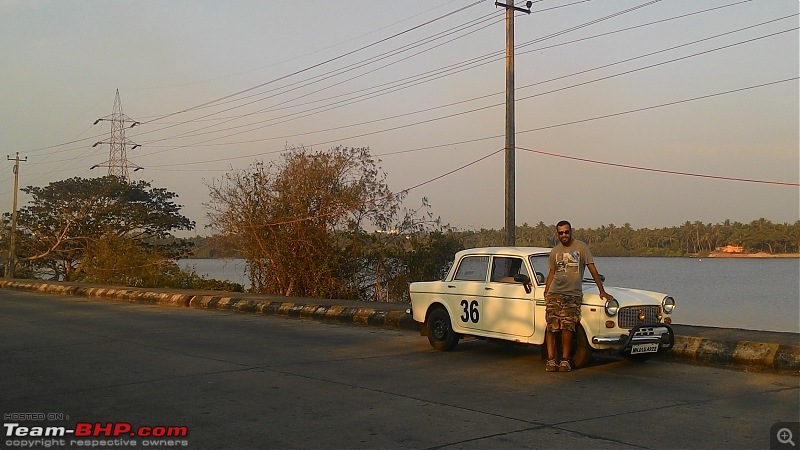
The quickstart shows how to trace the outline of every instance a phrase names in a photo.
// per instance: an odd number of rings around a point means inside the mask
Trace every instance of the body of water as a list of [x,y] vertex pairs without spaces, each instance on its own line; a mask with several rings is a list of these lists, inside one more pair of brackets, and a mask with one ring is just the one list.
[[[671,295],[676,299],[677,307],[673,315],[675,322],[680,324],[787,332],[800,332],[800,258],[664,258],[614,257],[599,257],[595,261],[598,269],[606,278],[606,283],[612,286],[636,288],[660,292]],[[244,259],[188,259],[179,261],[182,268],[193,268],[198,275],[234,282],[249,286]]]
[[196,274],[202,277],[220,280],[225,280],[241,284],[247,289],[250,287],[250,281],[247,272],[247,267],[245,259],[182,259],[177,261],[178,265],[184,270],[194,270]]
[[595,259],[598,271],[606,276],[606,282],[610,285],[638,288],[671,294],[676,300],[677,306],[673,316],[676,323],[691,325],[738,328],[758,330],[800,332],[800,259],[794,258],[636,258],[607,257]]

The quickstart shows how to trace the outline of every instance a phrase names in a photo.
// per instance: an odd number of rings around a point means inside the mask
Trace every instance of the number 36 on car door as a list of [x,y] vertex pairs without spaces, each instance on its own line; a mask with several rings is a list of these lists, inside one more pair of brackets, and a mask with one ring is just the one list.
[[479,323],[480,317],[480,306],[478,300],[470,300],[464,299],[459,303],[462,309],[462,313],[460,316],[461,321],[466,324],[470,323],[475,324]]

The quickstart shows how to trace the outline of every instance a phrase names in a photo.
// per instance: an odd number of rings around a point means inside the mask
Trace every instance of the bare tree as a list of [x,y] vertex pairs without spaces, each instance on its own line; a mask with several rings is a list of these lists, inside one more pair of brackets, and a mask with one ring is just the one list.
[[403,195],[393,194],[387,186],[384,173],[367,148],[348,148],[338,147],[326,152],[313,152],[303,147],[287,150],[279,163],[256,162],[246,170],[234,171],[207,184],[210,190],[210,200],[206,205],[212,227],[222,234],[232,236],[247,261],[253,289],[258,292],[285,295],[340,298],[358,298],[361,286],[353,276],[364,267],[364,253],[373,242],[370,234],[363,230],[368,225],[379,230],[387,229],[398,214]]

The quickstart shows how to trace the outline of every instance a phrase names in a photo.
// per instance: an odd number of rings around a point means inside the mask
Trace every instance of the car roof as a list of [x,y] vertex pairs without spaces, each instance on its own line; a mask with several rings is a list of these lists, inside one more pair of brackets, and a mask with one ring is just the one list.
[[535,254],[549,254],[552,248],[540,247],[519,247],[515,246],[511,247],[504,247],[498,246],[496,247],[484,247],[465,249],[456,253],[456,258],[460,258],[465,255],[504,255],[526,257]]

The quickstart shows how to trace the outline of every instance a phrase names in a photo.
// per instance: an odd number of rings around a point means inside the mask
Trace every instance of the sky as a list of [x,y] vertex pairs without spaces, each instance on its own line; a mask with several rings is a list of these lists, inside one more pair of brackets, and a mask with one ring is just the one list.
[[[500,229],[504,226],[505,40],[505,12],[491,1],[441,0],[290,2],[273,0],[171,1],[0,0],[0,152],[10,156],[0,161],[0,211],[12,210],[14,154],[20,153],[19,186],[41,186],[72,177],[106,176],[112,122],[95,120],[112,116],[117,90],[124,116],[140,124],[125,130],[130,177],[176,193],[184,215],[198,223],[193,234],[210,235],[206,213],[210,183],[258,161],[279,161],[286,148],[302,146],[321,152],[336,146],[369,148],[379,160],[392,192],[408,190],[405,207],[415,210],[425,198],[443,222],[460,229]],[[727,219],[747,223],[762,217],[780,224],[800,220],[800,186],[798,0],[543,0],[532,3],[532,14],[516,13],[515,20],[516,225],[571,221],[576,228],[629,224],[635,228],[662,228],[691,222],[720,223]],[[19,193],[20,207],[31,199]]]

